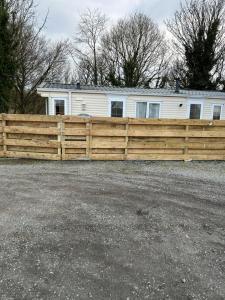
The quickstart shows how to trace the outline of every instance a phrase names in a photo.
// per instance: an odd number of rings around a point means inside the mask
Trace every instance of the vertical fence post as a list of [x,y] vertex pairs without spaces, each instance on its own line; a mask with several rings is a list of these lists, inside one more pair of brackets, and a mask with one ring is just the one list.
[[64,160],[65,158],[65,147],[63,143],[65,142],[65,117],[63,116],[61,116],[61,160]]
[[61,149],[61,160],[65,160],[65,153],[66,155],[65,145],[63,144],[65,141],[66,140],[65,135],[65,117],[63,116],[61,116],[61,141],[60,145]]
[[64,139],[64,125],[63,118],[64,117],[60,116],[57,123],[57,127],[59,131],[58,136],[58,140],[59,144],[58,149],[58,160],[63,160],[62,149],[62,143]]
[[2,114],[2,129],[3,145],[3,157],[7,157],[7,151],[6,138],[7,140],[6,125],[7,125],[6,122],[6,114]]
[[86,122],[86,127],[88,131],[88,133],[86,137],[86,155],[87,159],[91,159],[92,149],[92,121],[91,117],[87,123]]
[[125,160],[127,160],[128,154],[128,146],[129,138],[128,134],[129,128],[129,118],[127,118],[126,121],[126,130],[125,145],[126,145],[125,152]]
[[[185,138],[185,143],[184,154],[185,158],[184,159],[185,161],[188,160],[188,150],[189,146],[188,145],[189,141],[189,137],[187,135]],[[189,131],[189,125],[186,125],[185,129],[186,135]]]

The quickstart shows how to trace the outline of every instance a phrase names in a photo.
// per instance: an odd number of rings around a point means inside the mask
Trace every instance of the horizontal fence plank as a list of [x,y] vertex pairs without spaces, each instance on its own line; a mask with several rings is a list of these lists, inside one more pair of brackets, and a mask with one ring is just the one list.
[[63,116],[63,122],[66,123],[83,123],[85,124],[90,122],[90,118],[84,118],[73,116]]
[[75,128],[65,128],[63,133],[65,134],[63,135],[72,136],[84,136],[89,135],[89,130],[84,128],[85,129]]
[[182,154],[128,154],[127,156],[127,160],[142,160],[146,161],[151,160],[166,160],[170,161],[171,160],[173,161],[186,160],[186,156]]
[[10,139],[6,139],[4,142],[5,145],[10,146],[15,146],[32,147],[49,148],[57,148],[61,147],[60,142],[56,141],[50,141],[32,140],[22,140]]
[[187,147],[190,149],[198,149],[217,150],[221,150],[225,149],[225,143],[204,143],[198,142],[193,143],[189,142],[185,143],[179,142],[181,143],[175,143],[171,142],[167,141],[169,142],[159,142],[141,143],[137,143],[129,142],[128,145],[128,149],[160,149],[164,148],[175,149],[181,149]]
[[133,137],[200,137],[225,137],[225,132],[217,131],[192,131],[177,130],[165,131],[161,131],[141,130],[128,130],[128,136]]
[[225,150],[220,150],[218,149],[214,150],[216,149],[211,150],[203,149],[189,149],[188,151],[189,155],[195,154],[198,155],[202,155],[200,154],[205,155],[225,155]]
[[85,141],[65,141],[63,142],[62,143],[62,148],[72,149],[76,148],[74,149],[79,148],[86,148],[87,146],[87,142]]
[[127,156],[128,161],[129,160],[161,160],[159,161],[163,160],[170,161],[170,160],[174,161],[185,160],[183,161],[200,160],[225,160],[225,155],[183,155],[160,155],[151,154],[147,155],[143,155],[131,154]]
[[17,126],[7,126],[4,128],[4,132],[7,133],[12,133],[25,134],[48,135],[58,135],[60,134],[60,130],[57,128],[37,128],[33,127]]
[[123,142],[105,141],[92,141],[92,148],[107,149],[125,149],[127,147],[127,143]]
[[100,117],[95,117],[90,119],[90,123],[95,124],[113,124],[124,125],[128,124],[129,120],[129,118],[116,118]]
[[153,149],[128,149],[128,154],[183,154],[183,149],[185,148],[181,149],[162,149],[157,148]]
[[3,115],[4,120],[9,121],[15,121],[32,122],[43,122],[56,123],[61,121],[62,119],[62,117],[60,116],[56,116],[38,115],[29,115],[11,114],[6,114],[8,115]]
[[57,154],[38,153],[26,152],[10,151],[6,151],[5,156],[8,158],[28,158],[44,160],[60,160],[61,158],[61,156]]
[[85,154],[63,154],[62,156],[62,160],[89,160],[89,158],[87,158]]
[[188,126],[186,125],[193,126],[220,126],[225,126],[225,120],[219,121],[203,120],[199,120],[179,119],[135,119],[129,118],[129,125],[173,125]]
[[58,148],[45,148],[47,147],[42,148],[29,146],[21,147],[23,146],[7,146],[6,149],[7,151],[20,152],[32,153],[49,154],[56,154],[58,152]]
[[107,130],[109,129],[104,129],[102,130],[91,130],[90,135],[93,136],[97,136],[101,137],[99,136],[108,137],[125,137],[127,134],[126,130],[120,130],[114,129],[116,130],[111,129]]

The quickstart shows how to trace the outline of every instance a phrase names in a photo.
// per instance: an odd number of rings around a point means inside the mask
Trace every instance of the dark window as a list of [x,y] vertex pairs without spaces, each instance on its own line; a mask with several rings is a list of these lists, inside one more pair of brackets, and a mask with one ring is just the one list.
[[55,114],[58,115],[64,115],[65,113],[65,105],[64,100],[55,100]]
[[111,104],[111,117],[118,117],[122,118],[123,116],[123,102],[117,101],[112,101]]
[[190,107],[190,119],[200,119],[201,117],[201,104],[191,104]]
[[213,120],[220,120],[221,118],[221,113],[222,109],[221,105],[214,105],[213,114]]

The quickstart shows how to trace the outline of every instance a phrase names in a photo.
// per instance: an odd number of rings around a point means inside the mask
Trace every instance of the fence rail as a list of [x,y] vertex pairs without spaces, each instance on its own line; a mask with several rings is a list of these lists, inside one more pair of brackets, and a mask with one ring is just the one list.
[[135,119],[125,118],[121,119],[115,118],[80,118],[72,116],[54,116],[12,115],[0,114],[0,157],[23,158],[27,158],[53,160],[225,160],[225,121],[187,120],[171,120],[167,119],[161,120]]

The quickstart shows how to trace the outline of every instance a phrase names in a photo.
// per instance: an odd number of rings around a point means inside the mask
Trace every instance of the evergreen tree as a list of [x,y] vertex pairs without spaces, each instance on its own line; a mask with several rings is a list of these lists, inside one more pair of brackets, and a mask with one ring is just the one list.
[[0,113],[8,111],[9,106],[10,94],[12,91],[14,83],[16,68],[14,52],[13,31],[12,25],[10,21],[9,9],[6,0],[0,0]]
[[225,49],[225,30],[224,24],[225,0],[186,0],[179,10],[175,14],[175,18],[167,23],[169,31],[173,34],[176,48],[184,63],[186,72],[187,83],[186,87],[194,89],[215,89],[218,84],[218,80],[222,75],[217,71],[221,69],[221,63],[223,65]]

